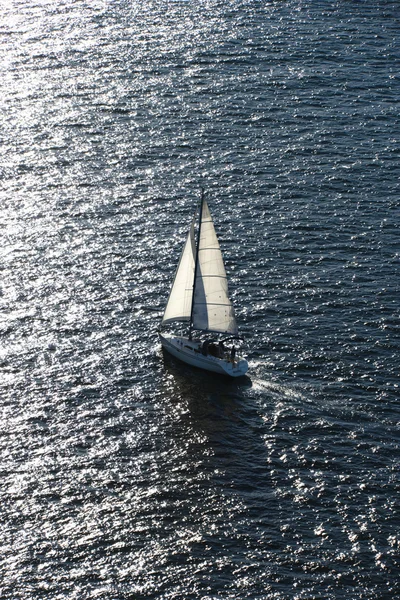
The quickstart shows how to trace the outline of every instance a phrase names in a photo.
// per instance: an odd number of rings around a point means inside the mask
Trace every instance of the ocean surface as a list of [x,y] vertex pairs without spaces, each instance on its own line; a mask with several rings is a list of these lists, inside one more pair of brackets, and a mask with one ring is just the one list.
[[[0,22],[0,332],[0,524],[1,528],[0,597],[5,600],[118,599],[209,600],[392,599],[400,597],[400,374],[400,6],[398,1],[120,0],[60,1],[12,0],[1,3]],[[204,185],[225,258],[233,300],[250,367],[248,376],[236,382],[198,371],[163,356],[157,333],[179,254]]]

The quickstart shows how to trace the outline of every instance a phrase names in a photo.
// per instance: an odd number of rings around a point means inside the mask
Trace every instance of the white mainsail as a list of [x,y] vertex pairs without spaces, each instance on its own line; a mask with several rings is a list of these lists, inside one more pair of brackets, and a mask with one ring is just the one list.
[[207,203],[204,199],[202,208],[200,236],[198,251],[198,262],[194,287],[194,295],[192,315],[192,328],[196,329],[219,333],[228,333],[237,336],[238,330],[233,307],[228,296],[228,289],[227,278],[221,251]]
[[194,220],[193,219],[181,256],[162,321],[163,324],[179,321],[190,321],[191,313],[195,264]]

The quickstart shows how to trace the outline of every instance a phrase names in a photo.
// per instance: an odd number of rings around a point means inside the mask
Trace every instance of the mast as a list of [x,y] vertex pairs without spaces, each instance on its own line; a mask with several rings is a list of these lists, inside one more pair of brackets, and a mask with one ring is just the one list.
[[204,188],[201,188],[201,195],[199,215],[199,220],[198,227],[196,248],[195,261],[195,266],[193,283],[193,287],[191,308],[189,330],[189,340],[193,339],[192,338],[192,326],[194,305],[195,295],[195,286],[198,269],[198,257],[200,241],[201,230],[202,214],[203,210],[204,194]]

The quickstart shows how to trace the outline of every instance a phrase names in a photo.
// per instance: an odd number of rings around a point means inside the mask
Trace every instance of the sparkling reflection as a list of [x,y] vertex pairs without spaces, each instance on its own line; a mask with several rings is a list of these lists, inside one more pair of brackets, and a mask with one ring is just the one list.
[[[348,598],[396,597],[399,542],[396,503],[398,483],[398,294],[396,109],[398,68],[392,3],[354,4],[351,13],[338,2],[326,9],[307,2],[157,2],[3,3],[0,47],[2,140],[0,176],[1,276],[0,296],[1,520],[4,541],[0,560],[3,598],[279,598]],[[156,331],[186,225],[201,183],[208,188],[222,236],[238,317],[249,343],[250,378],[234,383],[210,377],[168,360],[160,352]]]

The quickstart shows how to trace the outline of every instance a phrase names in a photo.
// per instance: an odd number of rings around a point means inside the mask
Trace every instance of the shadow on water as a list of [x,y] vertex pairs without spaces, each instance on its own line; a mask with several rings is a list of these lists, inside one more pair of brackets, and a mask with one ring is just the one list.
[[[171,357],[165,352],[164,357],[165,376],[164,385],[167,397],[174,407],[182,409],[182,415],[186,415],[190,422],[190,426],[199,429],[206,435],[210,434],[218,426],[231,427],[245,410],[250,406],[246,405],[247,393],[252,387],[252,381],[248,375],[235,379],[225,376],[207,372],[187,365]],[[222,442],[218,438],[215,442]]]

